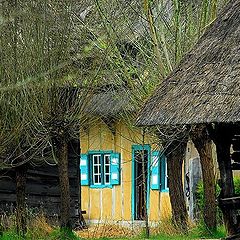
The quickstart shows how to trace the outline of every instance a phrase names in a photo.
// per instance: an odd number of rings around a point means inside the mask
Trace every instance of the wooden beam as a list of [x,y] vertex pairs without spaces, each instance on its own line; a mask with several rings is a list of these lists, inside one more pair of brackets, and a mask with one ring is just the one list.
[[221,198],[218,200],[219,204],[221,207],[221,208],[232,209],[240,209],[240,196],[234,196],[236,197],[225,198]]
[[232,171],[233,170],[240,170],[240,163],[235,162],[231,164]]
[[[216,145],[217,156],[218,166],[219,164],[220,177],[221,181],[220,182],[221,191],[220,194],[220,198],[228,198],[234,196],[234,189],[232,169],[231,167],[230,148],[232,140],[234,133],[234,128],[232,124],[227,124],[217,123],[215,124],[214,133],[215,135],[213,139]],[[236,214],[235,210],[231,209],[226,209],[220,206],[222,211],[225,225],[228,235],[233,235],[237,233],[235,218],[236,220]]]

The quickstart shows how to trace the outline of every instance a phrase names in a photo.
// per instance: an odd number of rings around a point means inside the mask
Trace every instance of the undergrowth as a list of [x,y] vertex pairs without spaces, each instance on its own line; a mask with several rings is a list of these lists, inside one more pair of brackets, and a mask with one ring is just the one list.
[[224,226],[220,226],[214,231],[210,231],[206,228],[204,224],[199,223],[198,225],[194,226],[190,226],[190,228],[187,234],[183,234],[175,227],[173,225],[170,220],[169,220],[162,222],[159,226],[157,231],[149,238],[152,239],[165,239],[163,240],[172,239],[180,240],[187,239],[185,240],[192,239],[218,239],[222,238],[226,236],[226,232]]
[[18,236],[16,232],[14,231],[5,231],[2,237],[0,237],[1,240],[80,240],[80,239],[74,232],[67,230],[54,229],[52,232],[47,235],[39,232],[28,231],[25,237]]
[[[117,240],[130,239],[134,240],[139,239],[146,239],[144,233],[144,228],[139,235],[136,230],[134,234],[128,235],[126,230],[123,231],[123,227],[118,225],[112,225],[108,224],[104,225],[104,231],[102,230],[103,226],[91,227],[87,230],[77,232],[73,232],[66,229],[61,229],[50,225],[47,220],[42,214],[31,221],[28,225],[28,230],[26,236],[23,238],[18,236],[15,231],[15,226],[9,227],[3,231],[3,235],[0,239],[4,240],[65,240],[96,239],[106,240],[109,239],[113,239]],[[157,226],[155,228],[151,228],[150,232],[151,234],[150,239],[165,239],[163,240],[173,239],[177,240],[200,239],[208,238],[215,239],[219,239],[225,236],[224,227],[220,226],[215,232],[209,232],[202,223],[197,226],[190,226],[188,234],[182,234],[180,230],[173,225],[170,219],[165,219]],[[91,230],[91,229],[97,232],[102,232],[102,234],[87,234],[83,235],[84,231],[86,232]],[[111,234],[114,232],[124,232],[126,234]]]

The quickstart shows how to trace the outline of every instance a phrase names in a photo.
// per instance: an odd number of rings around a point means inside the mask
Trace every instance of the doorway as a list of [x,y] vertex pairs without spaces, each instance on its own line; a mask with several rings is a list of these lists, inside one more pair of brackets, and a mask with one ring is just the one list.
[[150,155],[150,146],[148,145],[134,145],[132,148],[132,163],[133,161],[132,168],[132,188],[133,192],[132,197],[132,214],[133,220],[145,220],[146,218],[146,208],[148,208],[148,204],[149,180],[148,172]]

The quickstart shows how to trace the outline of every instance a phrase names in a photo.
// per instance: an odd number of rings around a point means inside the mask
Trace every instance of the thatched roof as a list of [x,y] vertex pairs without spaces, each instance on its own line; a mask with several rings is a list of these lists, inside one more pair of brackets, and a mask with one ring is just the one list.
[[113,89],[109,89],[95,93],[93,95],[87,106],[87,111],[88,113],[102,117],[109,117],[118,118],[120,114],[121,115],[127,112],[131,112],[135,111],[136,113],[136,108],[135,108],[131,98],[131,92],[129,89],[121,88],[115,89],[111,88]]
[[208,122],[235,122],[240,121],[240,0],[231,0],[219,15],[215,22],[211,25],[195,46],[185,57],[177,68],[163,82],[153,95],[146,103],[139,115],[137,119],[137,125],[180,124],[205,123]]

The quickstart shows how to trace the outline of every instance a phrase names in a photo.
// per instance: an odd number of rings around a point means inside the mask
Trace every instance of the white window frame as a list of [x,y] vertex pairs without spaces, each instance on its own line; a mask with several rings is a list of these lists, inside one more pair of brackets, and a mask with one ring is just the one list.
[[[102,175],[101,159],[101,154],[93,154],[92,157],[92,173],[93,185],[102,185],[102,182],[101,181],[99,182],[95,182],[95,176],[98,176],[98,180],[101,180]],[[94,159],[95,157],[99,157],[98,162],[99,163],[95,164]],[[95,174],[95,166],[97,166],[98,170],[97,174],[96,172]]]
[[[92,154],[92,185],[95,186],[100,186],[111,185],[111,155],[108,153],[95,153],[97,154]],[[98,157],[98,163],[95,163],[94,161],[95,157]],[[98,181],[101,180],[100,182],[96,182],[95,179],[96,176],[98,176]],[[107,183],[106,179],[106,176],[109,176],[109,180]],[[95,172],[95,167],[97,167],[98,171],[99,172]],[[106,170],[107,166],[109,167],[109,171],[107,172]],[[106,163],[107,162],[107,158],[108,157],[109,161],[110,162]]]
[[[110,185],[111,181],[111,161],[110,154],[103,154],[104,164],[104,184],[106,185]],[[106,161],[106,157],[110,158],[109,159],[109,163],[107,165]],[[107,170],[106,172],[106,166],[110,167],[109,168],[109,172],[107,173],[106,174]],[[106,176],[108,175],[109,177],[109,182],[106,181]]]

